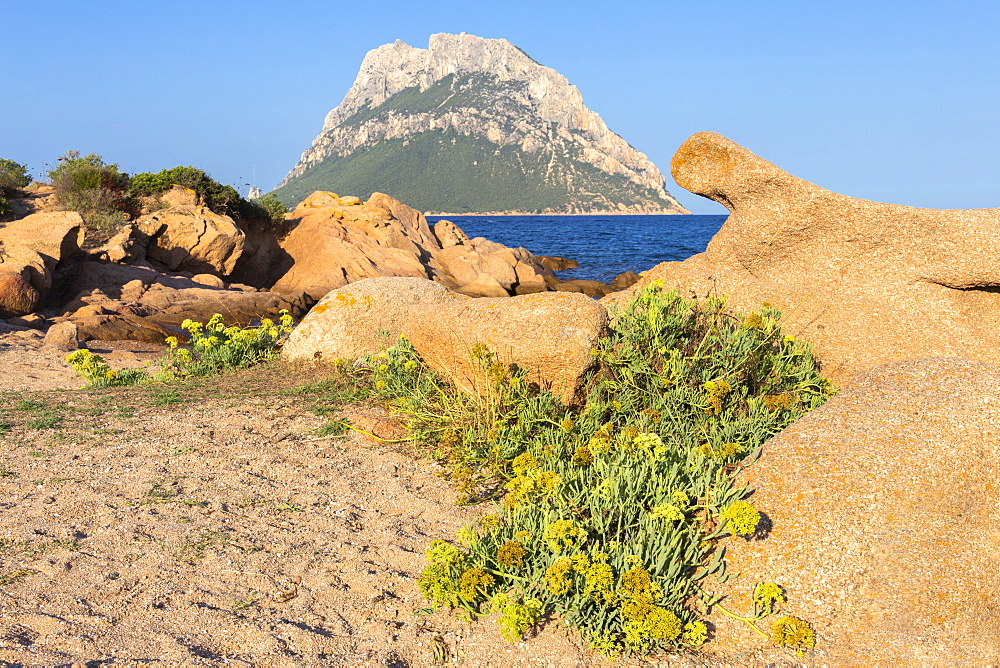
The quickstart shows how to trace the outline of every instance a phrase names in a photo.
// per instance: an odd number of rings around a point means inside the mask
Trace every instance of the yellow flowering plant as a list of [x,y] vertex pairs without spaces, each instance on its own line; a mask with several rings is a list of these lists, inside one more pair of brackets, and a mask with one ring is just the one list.
[[265,317],[257,326],[242,327],[225,324],[222,314],[215,314],[205,323],[184,319],[180,328],[188,333],[190,348],[181,347],[177,337],[167,337],[168,353],[162,367],[160,379],[180,378],[207,375],[225,369],[241,368],[255,364],[274,356],[284,340],[292,330],[293,320],[287,310],[281,310],[277,321]]
[[[497,383],[478,397],[468,397],[432,377],[404,340],[379,359],[363,361],[356,368],[397,411],[406,418],[412,430],[436,447],[470,499],[499,500],[499,510],[463,533],[455,563],[429,554],[420,589],[434,605],[482,612],[487,596],[499,613],[503,634],[518,639],[553,613],[577,628],[587,643],[610,656],[696,650],[709,638],[704,613],[715,602],[701,586],[705,578],[729,578],[719,540],[728,534],[751,535],[760,524],[761,513],[745,499],[751,491],[735,482],[735,473],[755,460],[764,442],[808,410],[822,404],[832,391],[803,341],[785,338],[778,325],[781,315],[770,306],[747,316],[729,314],[722,299],[686,300],[651,283],[614,317],[613,331],[592,350],[601,368],[588,382],[584,405],[568,409],[513,367],[499,368],[496,355],[481,344],[471,354]],[[801,646],[809,641],[806,632],[788,622],[781,629],[781,638]],[[759,605],[773,611],[780,602],[772,589],[763,589]]]

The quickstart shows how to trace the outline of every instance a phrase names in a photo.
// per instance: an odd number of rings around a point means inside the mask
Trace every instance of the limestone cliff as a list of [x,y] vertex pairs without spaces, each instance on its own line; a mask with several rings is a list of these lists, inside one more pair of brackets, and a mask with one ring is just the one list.
[[506,40],[463,35],[433,34],[426,50],[397,41],[368,52],[356,80],[340,105],[327,114],[321,133],[274,192],[288,204],[295,204],[316,189],[366,196],[377,190],[387,191],[421,209],[454,213],[512,211],[539,213],[687,213],[664,188],[664,176],[646,156],[632,147],[584,105],[580,91],[555,70],[541,65]]

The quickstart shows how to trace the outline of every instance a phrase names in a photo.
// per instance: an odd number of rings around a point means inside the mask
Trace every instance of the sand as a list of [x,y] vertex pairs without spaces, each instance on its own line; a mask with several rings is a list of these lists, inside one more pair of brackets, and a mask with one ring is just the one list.
[[[451,539],[459,526],[491,508],[454,506],[455,493],[437,464],[414,453],[412,445],[385,446],[354,433],[343,439],[315,435],[327,420],[311,411],[316,397],[280,392],[305,382],[308,374],[273,364],[196,384],[89,391],[76,389],[81,383],[60,361],[65,354],[12,343],[7,337],[0,352],[5,393],[0,396],[0,440],[0,663],[15,665],[387,665],[432,665],[436,651],[455,665],[599,665],[604,661],[583,648],[572,631],[554,622],[526,644],[502,639],[491,619],[470,625],[451,613],[413,614],[426,606],[416,584],[426,545],[435,538]],[[138,364],[158,351],[108,351],[108,359]]]

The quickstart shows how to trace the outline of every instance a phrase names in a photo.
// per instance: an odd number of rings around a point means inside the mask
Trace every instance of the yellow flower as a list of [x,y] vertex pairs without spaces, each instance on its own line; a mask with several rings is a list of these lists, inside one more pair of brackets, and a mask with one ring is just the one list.
[[778,646],[792,648],[800,658],[804,655],[803,650],[815,648],[815,632],[811,625],[806,621],[794,616],[786,616],[774,622],[773,631],[773,640]]
[[494,514],[487,514],[479,518],[478,523],[483,532],[490,534],[494,532],[500,525],[500,518]]
[[594,458],[591,449],[585,445],[580,445],[575,451],[571,461],[574,465],[582,467],[588,466],[592,463]]
[[783,603],[786,600],[783,589],[775,583],[769,582],[757,584],[753,593],[753,600],[756,607],[763,611],[771,612],[777,604]]
[[654,518],[660,518],[668,521],[683,520],[684,516],[683,512],[675,506],[669,503],[665,503],[656,506],[652,509],[651,514]]
[[543,535],[543,539],[553,551],[558,551],[564,548],[568,548],[576,546],[580,544],[586,539],[587,535],[586,531],[582,528],[577,526],[572,520],[558,520],[549,524]]
[[754,533],[761,519],[761,514],[753,505],[745,501],[736,501],[728,506],[720,515],[720,519],[733,534],[743,536],[750,535]]
[[451,565],[459,563],[464,559],[464,555],[454,546],[441,540],[435,540],[430,543],[425,553],[425,557],[428,562],[434,564]]
[[637,448],[652,456],[654,460],[659,460],[664,458],[666,454],[666,447],[663,443],[659,435],[654,433],[642,433],[635,437],[632,441]]
[[695,621],[684,624],[683,639],[685,643],[694,647],[699,647],[705,643],[707,639],[707,627],[705,623],[700,621]]
[[519,568],[523,565],[523,560],[526,553],[522,544],[516,540],[507,541],[498,549],[497,556],[497,562],[512,569]]
[[494,578],[483,569],[479,567],[475,567],[467,570],[461,575],[459,582],[459,594],[462,599],[468,602],[473,602],[481,595],[484,597],[488,596],[488,591],[494,583]]
[[471,546],[478,538],[478,536],[474,530],[468,527],[463,527],[458,530],[456,537],[458,542],[467,547]]
[[572,560],[568,557],[563,556],[558,558],[550,565],[545,574],[545,581],[547,589],[553,594],[558,595],[566,593],[572,585],[572,581],[568,577],[570,571],[572,567]]
[[522,453],[513,460],[512,467],[516,475],[520,476],[524,476],[527,472],[536,470],[540,468],[540,466],[536,458],[532,455],[528,453]]
[[176,348],[179,344],[178,338],[174,336],[170,336],[165,339],[165,343],[171,348]]

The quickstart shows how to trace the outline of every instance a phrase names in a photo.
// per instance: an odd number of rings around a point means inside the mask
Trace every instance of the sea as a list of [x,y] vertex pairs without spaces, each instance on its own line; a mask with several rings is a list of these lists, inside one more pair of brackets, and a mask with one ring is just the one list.
[[620,273],[630,270],[637,273],[649,269],[662,261],[681,261],[705,250],[709,241],[725,222],[727,215],[559,215],[507,216],[480,215],[476,216],[426,216],[429,222],[446,219],[458,225],[472,238],[483,237],[510,247],[524,247],[536,255],[553,255],[578,261],[580,267],[556,272],[562,280],[585,279],[609,282]]

